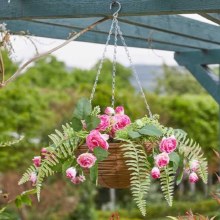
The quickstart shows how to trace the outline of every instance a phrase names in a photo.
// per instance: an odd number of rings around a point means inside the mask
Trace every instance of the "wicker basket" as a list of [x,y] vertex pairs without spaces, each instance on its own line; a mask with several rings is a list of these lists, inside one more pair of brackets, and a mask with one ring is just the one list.
[[[130,173],[131,173],[128,169],[127,165],[125,163],[125,159],[123,156],[123,150],[122,152],[120,145],[121,147],[122,143],[111,143],[109,144],[109,148],[108,150],[110,154],[109,154],[108,158],[98,164],[98,184],[103,187],[110,188],[119,188],[117,189],[128,188],[130,185]],[[86,145],[82,145],[77,149],[76,156],[87,151],[88,151],[88,147]],[[89,174],[89,170],[88,169],[84,169],[85,174]]]

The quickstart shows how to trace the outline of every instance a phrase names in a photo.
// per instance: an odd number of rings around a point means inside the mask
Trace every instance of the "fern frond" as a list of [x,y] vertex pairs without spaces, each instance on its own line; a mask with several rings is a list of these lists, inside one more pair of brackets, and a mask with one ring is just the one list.
[[127,169],[131,171],[130,184],[131,182],[131,192],[134,199],[143,216],[147,215],[146,214],[146,202],[145,198],[148,193],[150,186],[150,166],[147,160],[147,156],[142,146],[141,145],[137,145],[131,142],[124,144],[121,146],[123,151],[124,151],[124,156],[126,159],[126,164],[129,168]]
[[203,157],[203,153],[202,149],[199,145],[199,144],[194,141],[194,140],[187,137],[187,134],[171,128],[170,128],[165,131],[166,135],[170,135],[175,133],[175,136],[178,141],[178,149],[180,154],[181,154],[189,161],[194,159],[199,161],[200,166],[198,170],[198,173],[203,182],[207,184],[208,178],[208,167],[206,158]]
[[14,145],[20,142],[24,137],[25,136],[21,136],[18,140],[16,140],[5,142],[0,142],[0,147],[6,147]]
[[34,165],[31,165],[26,171],[23,175],[21,179],[19,180],[18,185],[24,184],[24,183],[29,181],[31,173],[34,172],[36,172],[36,169]]
[[161,189],[167,202],[168,202],[169,206],[172,206],[173,200],[174,186],[174,182],[175,178],[173,169],[168,167],[166,167],[161,170],[160,184],[161,182]]

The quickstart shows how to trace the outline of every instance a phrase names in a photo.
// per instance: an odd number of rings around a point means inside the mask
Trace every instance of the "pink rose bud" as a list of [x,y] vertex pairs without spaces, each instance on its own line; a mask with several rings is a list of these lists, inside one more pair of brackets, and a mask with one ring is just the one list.
[[70,179],[71,179],[75,178],[77,173],[75,168],[73,167],[71,167],[67,169],[66,172],[66,177]]
[[86,168],[91,168],[95,163],[97,159],[93,154],[89,153],[84,153],[80,155],[79,155],[77,159],[77,162],[81,167]]
[[86,138],[86,143],[88,147],[91,151],[93,151],[95,147],[100,147],[106,150],[108,150],[109,145],[107,141],[106,140],[106,136],[103,136],[100,132],[96,130],[92,130],[88,136]]
[[85,181],[85,176],[81,175],[76,177],[72,179],[71,178],[71,182],[75,184],[79,184]]
[[41,158],[42,156],[43,160],[48,152],[46,148],[42,148],[41,151]]
[[110,125],[110,117],[107,115],[100,115],[99,118],[100,119],[100,123],[96,129],[100,131],[105,131]]
[[104,112],[106,112],[104,113],[110,116],[114,115],[115,113],[114,109],[111,107],[107,107]]
[[164,137],[160,143],[160,151],[163,152],[170,153],[174,151],[176,149],[177,145],[177,141],[174,135],[171,136],[166,138]]
[[194,159],[195,160],[191,160],[189,163],[190,169],[193,171],[197,171],[199,167],[199,161]]
[[30,174],[29,181],[33,182],[32,183],[32,185],[36,184],[37,178],[37,176],[35,172],[33,172]]
[[41,156],[35,156],[32,160],[34,164],[36,167],[40,167],[41,161]]
[[196,183],[199,179],[196,173],[195,172],[191,172],[193,173],[190,173],[189,178],[190,183]]
[[160,178],[160,171],[158,167],[154,167],[151,171],[151,174],[152,178],[156,179]]
[[122,106],[118,106],[118,108],[117,106],[115,110],[116,114],[123,115],[124,115],[124,107]]
[[155,163],[159,168],[164,167],[169,164],[169,155],[165,152],[164,152],[160,154],[155,157]]

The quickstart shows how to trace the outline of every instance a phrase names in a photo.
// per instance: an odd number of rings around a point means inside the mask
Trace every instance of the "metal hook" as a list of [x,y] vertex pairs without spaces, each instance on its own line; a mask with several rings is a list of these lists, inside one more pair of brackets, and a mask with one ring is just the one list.
[[116,1],[112,1],[112,3],[110,5],[110,10],[112,10],[112,7],[117,4],[118,4],[118,8],[119,7],[117,11],[115,12],[114,12],[113,16],[117,16],[120,10],[121,10],[121,6],[120,2]]

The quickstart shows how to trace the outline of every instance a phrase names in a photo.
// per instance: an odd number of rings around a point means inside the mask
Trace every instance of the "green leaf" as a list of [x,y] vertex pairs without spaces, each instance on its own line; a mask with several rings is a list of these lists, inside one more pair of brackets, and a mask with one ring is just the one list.
[[80,119],[79,119],[75,117],[73,117],[72,122],[72,129],[73,127],[74,131],[78,131],[82,130],[83,126],[83,125]]
[[176,134],[180,133],[185,136],[186,135],[188,134],[183,130],[181,129],[174,129],[174,134]]
[[19,208],[23,205],[22,204],[21,196],[17,196],[15,200],[16,207]]
[[96,162],[94,166],[90,168],[90,179],[93,183],[97,185],[98,179],[98,163]]
[[21,200],[22,204],[28,205],[31,206],[32,205],[32,201],[31,200],[27,194],[23,194],[25,195],[21,195]]
[[4,207],[0,209],[0,214],[4,212],[7,207]]
[[141,137],[140,133],[139,133],[135,131],[129,131],[128,134],[130,138],[135,139]]
[[26,194],[24,195],[29,195],[36,194],[36,189],[32,189],[30,190],[24,191],[20,194],[23,195]]
[[66,160],[62,165],[62,173],[64,173],[65,174],[67,169],[71,167],[73,163],[73,159],[68,159],[70,160]]
[[87,130],[91,131],[92,130],[96,128],[100,123],[100,119],[98,117],[89,115],[89,117],[88,115],[85,119]]
[[109,152],[108,151],[103,149],[104,148],[99,147],[95,147],[97,148],[94,148],[94,154],[96,157],[98,162],[101,161],[105,160],[107,158],[109,154]]
[[174,166],[174,168],[173,166],[174,170],[175,172],[178,168],[180,162],[180,158],[178,154],[175,152],[173,152],[169,154],[170,161],[172,161]]
[[176,181],[176,185],[179,185],[181,183],[183,176],[183,169],[182,169],[179,174]]
[[91,104],[88,99],[83,98],[81,99],[80,99],[76,105],[76,108],[74,112],[74,117],[78,118],[79,119],[84,120],[89,114],[90,116],[91,110],[92,112],[92,108]]
[[153,125],[147,125],[142,128],[143,129],[138,130],[139,133],[145,135],[154,136],[158,137],[162,136],[163,132],[162,134],[162,131],[155,126]]

